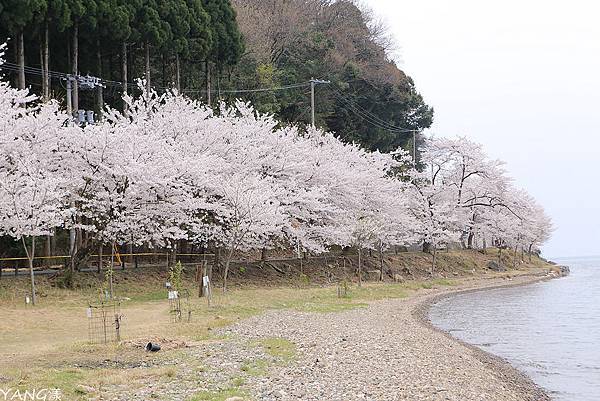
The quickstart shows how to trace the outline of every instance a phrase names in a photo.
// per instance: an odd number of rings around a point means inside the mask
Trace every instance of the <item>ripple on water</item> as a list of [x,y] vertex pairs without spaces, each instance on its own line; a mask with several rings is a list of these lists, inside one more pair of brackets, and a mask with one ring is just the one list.
[[560,260],[571,267],[571,276],[522,287],[505,288],[460,294],[453,297],[444,299],[432,307],[430,314],[431,321],[437,326],[449,332],[454,336],[504,358],[523,371],[544,388],[557,400],[579,401],[600,400],[600,258],[594,259]]

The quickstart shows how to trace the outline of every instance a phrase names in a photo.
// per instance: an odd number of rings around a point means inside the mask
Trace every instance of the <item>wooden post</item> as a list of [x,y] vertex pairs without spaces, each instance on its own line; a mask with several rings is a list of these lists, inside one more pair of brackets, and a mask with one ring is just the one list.
[[199,297],[203,297],[208,295],[206,293],[208,289],[204,287],[204,277],[208,275],[208,271],[207,262],[203,261],[202,265],[197,267],[196,278],[196,280],[199,284]]

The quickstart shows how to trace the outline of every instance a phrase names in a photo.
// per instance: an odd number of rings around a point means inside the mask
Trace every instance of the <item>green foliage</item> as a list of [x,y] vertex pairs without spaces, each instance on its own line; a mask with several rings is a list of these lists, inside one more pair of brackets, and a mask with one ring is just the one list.
[[182,290],[182,280],[183,270],[184,270],[182,265],[179,261],[174,265],[172,265],[169,269],[169,281],[174,289],[179,292]]
[[40,16],[45,14],[47,9],[48,3],[44,0],[2,0],[0,4],[1,13],[0,14],[0,20],[2,28],[13,34],[13,35],[23,30],[29,25],[38,22]]
[[244,50],[244,46],[241,34],[236,23],[236,14],[229,0],[203,0],[203,4],[205,9],[210,16],[212,44],[210,47],[209,56],[210,61],[216,64],[218,71],[222,71],[225,67],[237,64]]
[[[401,147],[412,149],[412,130],[421,130],[433,124],[433,110],[427,105],[411,79],[398,69],[369,27],[369,17],[352,2],[296,2],[245,0],[0,0],[0,43],[25,29],[25,65],[38,66],[46,22],[49,28],[50,70],[63,72],[72,71],[71,54],[74,25],[79,27],[79,69],[82,74],[96,74],[107,80],[118,81],[122,79],[122,61],[128,65],[128,82],[144,75],[144,45],[149,43],[152,84],[163,87],[171,86],[179,75],[182,88],[188,96],[206,100],[207,62],[211,70],[211,88],[219,92],[212,98],[231,102],[238,98],[252,102],[259,112],[272,114],[283,122],[304,126],[310,122],[310,97],[306,87],[285,90],[250,93],[224,93],[228,90],[270,88],[307,81],[313,77],[330,80],[331,84],[316,87],[316,124],[334,133],[345,140],[357,142],[371,150],[391,151]],[[118,109],[121,105],[121,88],[108,86],[104,92],[104,102]],[[95,109],[96,95],[91,91],[79,91],[81,108]],[[41,89],[41,77],[27,74],[27,80],[35,90]],[[280,14],[272,12],[272,7],[291,8],[291,12],[283,12],[280,20],[271,20]],[[64,90],[56,80],[52,80],[53,92],[64,98]],[[9,62],[14,62],[15,48],[5,52]],[[127,45],[128,59],[122,60],[123,44]],[[394,130],[389,127],[401,127],[407,131]],[[15,40],[10,40],[9,47],[15,46]]]

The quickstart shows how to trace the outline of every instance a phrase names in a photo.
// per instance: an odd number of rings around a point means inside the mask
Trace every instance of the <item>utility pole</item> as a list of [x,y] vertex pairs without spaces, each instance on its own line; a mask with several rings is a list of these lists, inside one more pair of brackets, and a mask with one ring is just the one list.
[[67,114],[72,117],[73,116],[72,103],[72,79],[73,79],[71,75],[67,75],[66,84],[66,92],[67,110]]
[[316,127],[315,120],[315,86],[318,84],[329,84],[330,82],[331,81],[320,80],[316,80],[312,77],[310,81],[311,89],[311,124],[314,129]]
[[413,167],[417,168],[416,167],[416,136],[417,130],[413,130]]
[[[68,115],[74,117],[74,115],[79,113],[79,110],[74,110],[73,91],[75,85],[77,85],[80,90],[98,90],[97,95],[97,99],[99,103],[100,113],[103,105],[103,99],[102,90],[104,86],[101,79],[97,77],[74,75],[69,74],[66,78],[66,95],[67,111]],[[88,123],[94,123],[92,113],[90,113],[91,118],[88,118]]]

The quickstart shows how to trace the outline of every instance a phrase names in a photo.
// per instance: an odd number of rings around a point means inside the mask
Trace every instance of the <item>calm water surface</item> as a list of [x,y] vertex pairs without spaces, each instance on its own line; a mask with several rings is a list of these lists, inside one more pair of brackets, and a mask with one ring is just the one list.
[[506,359],[547,390],[556,400],[575,401],[587,401],[600,400],[600,257],[590,258],[556,259],[558,263],[571,266],[571,274],[567,277],[521,287],[498,289],[458,295],[439,302],[430,310],[430,318],[434,324],[450,332],[456,337]]

